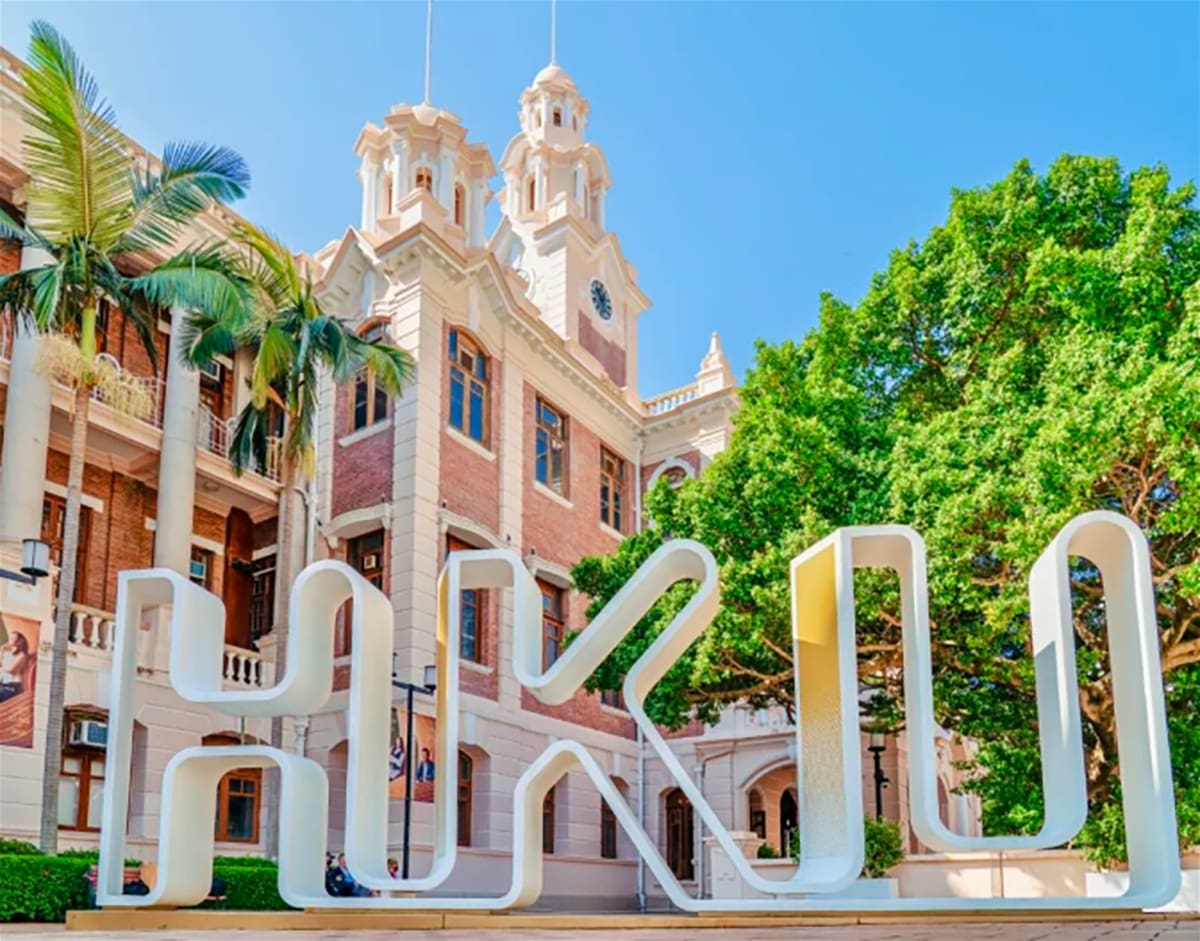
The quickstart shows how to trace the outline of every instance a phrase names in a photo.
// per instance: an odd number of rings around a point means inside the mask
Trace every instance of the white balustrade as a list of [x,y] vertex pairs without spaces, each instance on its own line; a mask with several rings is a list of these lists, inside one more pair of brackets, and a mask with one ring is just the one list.
[[[222,419],[213,414],[207,407],[201,406],[197,435],[197,445],[202,449],[228,460],[233,436],[236,428],[237,416]],[[251,472],[273,481],[279,481],[279,460],[282,438],[275,436],[267,438],[267,466],[265,472],[254,465],[250,468]]]
[[68,638],[71,648],[110,652],[113,646],[114,624],[114,614],[74,603],[71,609]]
[[271,685],[268,676],[269,664],[259,652],[227,644],[224,649],[224,658],[222,676],[225,681],[234,685],[250,687],[261,687]]
[[697,384],[678,388],[662,394],[646,401],[645,405],[648,415],[656,416],[672,410],[697,398],[699,393]]

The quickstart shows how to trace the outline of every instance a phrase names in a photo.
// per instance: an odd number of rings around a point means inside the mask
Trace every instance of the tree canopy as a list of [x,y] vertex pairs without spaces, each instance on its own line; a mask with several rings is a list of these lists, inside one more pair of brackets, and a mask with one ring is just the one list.
[[[985,830],[1031,832],[1042,814],[1027,589],[1031,564],[1066,521],[1087,510],[1110,509],[1135,519],[1151,543],[1183,839],[1200,843],[1200,452],[1200,222],[1193,184],[1173,187],[1163,166],[1124,172],[1116,160],[1064,155],[1041,176],[1024,160],[993,186],[953,192],[947,222],[893,254],[857,306],[823,295],[819,326],[802,340],[758,345],[730,446],[699,478],[674,490],[661,482],[645,501],[652,528],[626,541],[611,557],[582,559],[573,574],[598,608],[666,535],[696,538],[712,549],[721,567],[723,608],[716,622],[654,692],[648,704],[653,719],[674,727],[737,700],[793,704],[787,563],[801,550],[843,524],[906,523],[921,533],[927,544],[937,719],[982,744],[970,786],[982,795]],[[1072,569],[1079,682],[1093,819],[1084,835],[1109,858],[1121,856],[1111,837],[1119,785],[1112,684],[1098,574],[1083,558]],[[876,690],[870,710],[879,724],[900,728],[898,609],[895,578],[869,570],[856,575],[860,681]],[[597,688],[612,688],[690,590],[682,585],[660,603],[592,679]]]

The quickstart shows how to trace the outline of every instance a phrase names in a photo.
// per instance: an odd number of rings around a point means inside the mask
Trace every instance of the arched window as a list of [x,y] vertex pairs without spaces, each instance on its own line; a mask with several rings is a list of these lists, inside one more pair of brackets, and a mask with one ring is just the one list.
[[542,118],[541,111],[535,111],[535,126],[539,129],[542,125]]
[[381,214],[390,214],[393,209],[393,197],[392,178],[390,174],[385,174],[383,181]]
[[433,174],[431,169],[427,167],[418,167],[416,171],[415,182],[415,187],[424,189],[428,192],[432,193],[433,187]]
[[578,132],[578,119],[575,115],[572,118],[572,129]]
[[536,182],[535,178],[531,176],[528,180],[527,185],[527,210],[531,212],[536,210]]
[[766,813],[761,793],[756,789],[752,789],[748,796],[748,815],[749,829],[757,834],[759,838],[765,840],[767,827],[766,818]]
[[[388,397],[386,392],[376,384],[375,377],[371,370],[364,368],[356,376],[354,386],[354,397],[351,418],[351,431],[356,431],[386,419],[388,414]],[[363,332],[362,339],[370,343],[379,343],[388,339],[386,323],[380,320]]]
[[687,472],[684,468],[678,467],[671,467],[664,471],[662,476],[667,480],[668,484],[672,489],[676,489],[684,483],[688,478]]
[[466,198],[465,187],[461,184],[456,184],[454,191],[454,223],[459,226],[465,226]]
[[668,865],[674,875],[680,880],[689,881],[694,878],[694,826],[692,806],[681,790],[676,787],[667,794],[665,803],[666,817],[666,844]]
[[[218,841],[254,843],[258,842],[260,799],[262,787],[262,768],[239,768],[226,773],[222,778],[218,787],[215,828],[214,837]],[[213,734],[202,738],[202,746],[238,745],[243,743],[238,737],[224,734]]]
[[488,428],[490,417],[490,386],[488,357],[483,354],[478,343],[461,330],[451,329],[449,336],[450,385],[449,418],[450,426],[486,447],[489,442]]
[[553,854],[555,850],[555,798],[557,785],[548,791],[543,801],[542,818],[542,845],[543,853]]
[[560,106],[555,106],[552,111],[552,124],[557,127],[562,127],[562,110]]
[[780,798],[780,853],[784,856],[789,856],[793,838],[793,834],[798,828],[798,810],[796,796],[793,789],[786,788]]
[[457,843],[461,846],[471,846],[473,779],[473,762],[468,754],[460,750],[458,754],[457,815]]

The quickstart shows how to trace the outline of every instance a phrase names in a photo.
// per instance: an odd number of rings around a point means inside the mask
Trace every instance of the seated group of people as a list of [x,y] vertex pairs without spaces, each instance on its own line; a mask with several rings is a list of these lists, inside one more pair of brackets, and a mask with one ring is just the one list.
[[[367,897],[378,896],[378,892],[368,889],[357,882],[347,867],[344,853],[333,854],[328,852],[326,860],[325,888],[329,895],[337,897]],[[387,871],[392,878],[399,878],[399,864],[395,858],[387,858]]]

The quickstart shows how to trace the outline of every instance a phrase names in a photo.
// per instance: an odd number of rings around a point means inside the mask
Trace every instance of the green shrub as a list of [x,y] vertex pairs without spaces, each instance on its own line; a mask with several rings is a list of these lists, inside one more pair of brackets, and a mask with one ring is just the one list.
[[227,862],[214,863],[214,877],[224,879],[226,886],[226,900],[223,906],[227,909],[253,911],[284,910],[290,908],[278,893],[278,870],[274,863],[263,860],[249,865],[235,864]]
[[262,856],[214,856],[214,866],[222,865],[245,868],[266,868],[277,869],[277,863]]
[[54,857],[26,853],[0,855],[0,922],[23,921],[62,922],[67,910],[87,908],[88,903],[88,886],[84,878],[90,861],[76,857]]
[[770,843],[762,843],[757,850],[757,858],[762,859],[774,859],[779,858],[779,853]]
[[4,838],[0,838],[0,855],[42,855],[41,850],[34,844],[26,841]]
[[[866,816],[864,820],[864,866],[860,877],[873,878],[884,878],[890,869],[902,861],[905,855],[902,843],[899,824],[894,821]],[[790,851],[791,856],[798,861],[800,850],[800,834],[798,827],[792,831]]]
[[[99,850],[94,848],[71,848],[59,851],[56,856],[63,858],[82,859],[94,864],[98,864],[99,858]],[[142,860],[134,858],[126,858],[124,865],[127,867],[137,867],[142,865]]]

